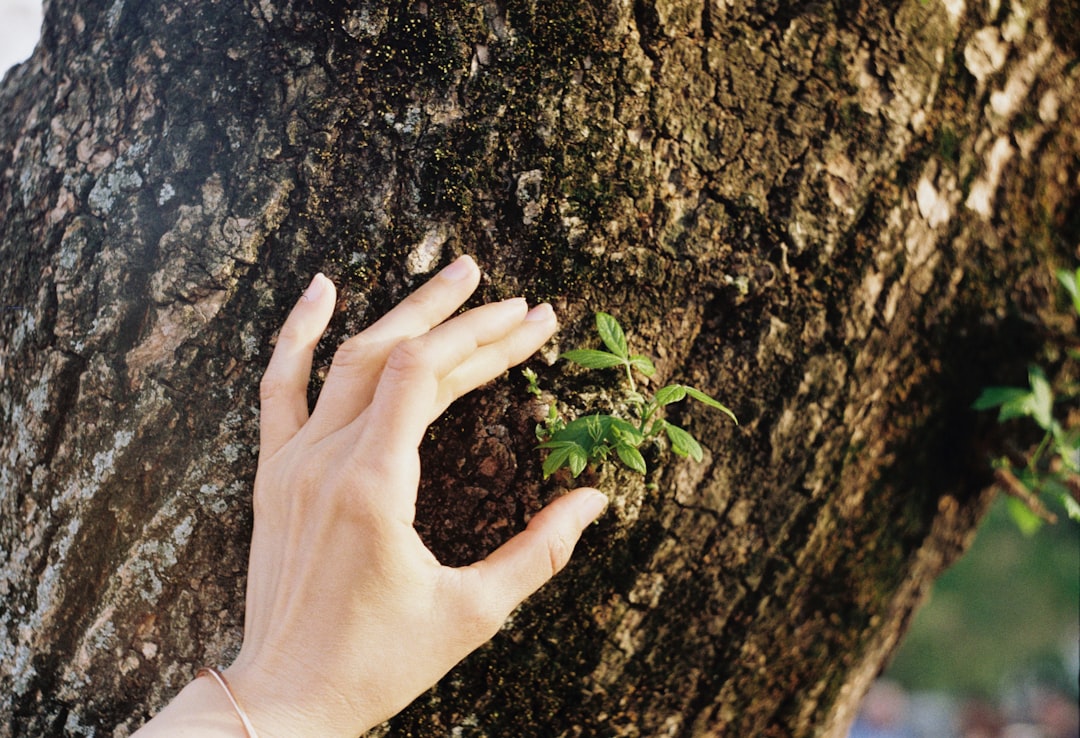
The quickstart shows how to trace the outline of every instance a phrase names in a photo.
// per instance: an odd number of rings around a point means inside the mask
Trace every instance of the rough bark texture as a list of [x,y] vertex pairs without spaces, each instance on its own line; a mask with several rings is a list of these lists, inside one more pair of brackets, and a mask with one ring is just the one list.
[[[377,736],[840,736],[859,696],[890,653],[929,583],[963,548],[984,506],[982,432],[967,407],[981,385],[1013,380],[1037,347],[1054,293],[1050,269],[1077,259],[1080,126],[1077,2],[1005,1],[553,0],[147,2],[47,1],[44,38],[32,59],[6,76],[0,95],[0,300],[0,735],[128,735],[206,662],[226,664],[239,646],[258,386],[277,325],[316,269],[341,285],[341,311],[318,357],[324,368],[338,339],[370,321],[457,253],[472,252],[486,271],[482,298],[517,294],[554,301],[566,328],[534,367],[567,408],[581,411],[611,395],[605,381],[550,364],[557,351],[589,341],[592,310],[606,309],[630,327],[632,346],[657,358],[659,381],[687,381],[731,402],[743,424],[689,408],[674,411],[708,446],[700,466],[653,451],[649,479],[602,470],[613,511],[587,535],[571,568],[518,612],[499,636]],[[516,373],[454,406],[428,437],[418,528],[446,563],[474,560],[516,531],[559,484],[541,482],[531,425],[542,410]]]

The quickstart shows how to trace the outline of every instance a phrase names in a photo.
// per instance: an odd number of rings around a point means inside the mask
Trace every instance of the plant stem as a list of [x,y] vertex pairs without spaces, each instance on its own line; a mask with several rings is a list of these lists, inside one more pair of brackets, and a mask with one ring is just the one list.
[[[647,405],[640,410],[639,414],[641,418],[641,421],[639,425],[639,430],[645,435],[645,426],[655,413],[658,408],[656,405]],[[645,408],[648,408],[647,413]]]
[[1042,455],[1045,451],[1049,443],[1052,439],[1052,432],[1047,431],[1044,436],[1039,445],[1029,459],[1027,467],[1030,472],[1035,473],[1039,461]]
[[[646,414],[646,410],[647,405],[639,401],[632,401],[640,418],[639,429],[644,435],[645,429],[645,425],[655,410],[654,408]],[[624,365],[631,393],[637,396],[636,384],[633,379],[631,365],[627,360]]]

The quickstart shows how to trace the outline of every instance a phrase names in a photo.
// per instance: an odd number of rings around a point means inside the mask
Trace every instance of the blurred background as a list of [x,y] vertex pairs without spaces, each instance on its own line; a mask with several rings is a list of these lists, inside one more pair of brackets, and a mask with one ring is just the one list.
[[[968,554],[935,583],[929,602],[920,610],[893,663],[867,696],[851,738],[1079,738],[1080,726],[1080,525],[1066,518],[1031,535],[1023,534],[1006,510],[1005,498],[998,498]],[[42,17],[39,0],[0,0],[0,74],[30,55],[38,37]]]
[[1047,525],[1030,535],[1022,533],[1007,509],[1007,498],[999,495],[968,553],[935,583],[929,601],[920,609],[891,665],[864,701],[859,721],[851,732],[851,738],[1076,738],[1080,733],[1080,525],[1063,515],[1056,525]]
[[33,50],[39,35],[42,13],[40,0],[0,0],[0,75],[6,72],[10,66],[27,58]]

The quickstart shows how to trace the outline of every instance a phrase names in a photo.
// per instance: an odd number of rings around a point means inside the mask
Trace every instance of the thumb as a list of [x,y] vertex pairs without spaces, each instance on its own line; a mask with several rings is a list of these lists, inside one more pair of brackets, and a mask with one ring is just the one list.
[[604,494],[592,488],[579,488],[553,501],[531,519],[526,529],[506,542],[482,561],[472,565],[478,572],[492,604],[508,613],[565,567],[583,530],[601,515],[609,501]]

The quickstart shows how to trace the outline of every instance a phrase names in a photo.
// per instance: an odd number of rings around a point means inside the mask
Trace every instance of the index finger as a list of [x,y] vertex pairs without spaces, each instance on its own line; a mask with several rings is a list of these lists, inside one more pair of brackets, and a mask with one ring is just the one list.
[[[516,298],[475,308],[433,329],[424,335],[398,344],[387,362],[377,387],[369,412],[361,423],[378,427],[377,438],[371,440],[390,457],[403,452],[415,452],[428,426],[447,402],[441,389],[443,380],[477,354],[480,347],[502,345],[504,353],[509,346],[502,340],[522,329],[528,312],[525,299]],[[545,327],[532,349],[538,348],[551,332]]]
[[453,262],[368,328],[343,343],[337,350],[311,419],[321,436],[327,435],[350,424],[370,403],[387,358],[395,346],[404,340],[423,335],[449,318],[474,292],[480,280],[480,271],[471,257],[464,255]]
[[311,370],[314,348],[326,328],[334,310],[336,290],[332,282],[321,273],[316,275],[283,324],[269,363],[260,383],[260,453],[269,456],[295,435],[308,419],[307,391]]

